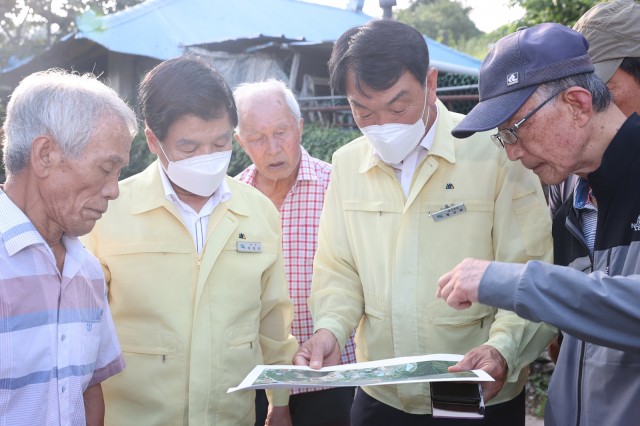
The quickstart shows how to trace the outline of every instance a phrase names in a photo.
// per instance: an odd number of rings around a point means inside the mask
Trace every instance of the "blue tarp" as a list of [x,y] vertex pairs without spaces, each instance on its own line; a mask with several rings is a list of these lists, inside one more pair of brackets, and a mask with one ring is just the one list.
[[[78,32],[70,36],[80,39],[87,39],[99,44],[111,51],[128,54],[145,56],[163,60],[183,55],[185,47],[243,39],[251,39],[263,37],[276,37],[292,41],[303,41],[317,43],[335,41],[346,29],[364,24],[373,18],[363,13],[295,0],[150,0],[128,9],[101,17],[88,13],[78,19]],[[480,65],[479,60],[427,38],[432,63],[442,71],[460,71],[477,75]]]

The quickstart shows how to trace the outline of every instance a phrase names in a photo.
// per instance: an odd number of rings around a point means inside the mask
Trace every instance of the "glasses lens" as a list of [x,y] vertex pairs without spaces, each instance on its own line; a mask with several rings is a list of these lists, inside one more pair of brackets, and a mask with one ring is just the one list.
[[512,128],[510,128],[504,130],[500,132],[501,134],[501,139],[504,144],[508,144],[510,145],[515,144],[518,138],[515,132]]
[[499,133],[497,133],[491,135],[491,138],[495,145],[499,148],[504,148],[504,144]]

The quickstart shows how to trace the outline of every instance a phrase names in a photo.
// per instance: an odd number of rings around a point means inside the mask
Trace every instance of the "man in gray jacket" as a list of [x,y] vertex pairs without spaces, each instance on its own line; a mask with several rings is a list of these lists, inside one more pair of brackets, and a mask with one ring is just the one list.
[[505,148],[510,159],[519,160],[538,175],[545,183],[557,184],[573,173],[587,179],[599,206],[593,256],[595,272],[588,275],[572,268],[533,262],[522,265],[466,259],[440,279],[438,293],[452,307],[463,309],[477,302],[512,310],[527,319],[548,322],[564,330],[566,337],[550,387],[545,417],[545,425],[632,425],[639,416],[640,376],[640,311],[637,307],[640,296],[640,185],[640,118],[635,112],[627,118],[611,101],[611,95],[603,82],[594,75],[594,68],[587,54],[588,43],[579,33],[558,24],[543,24],[508,35],[497,42],[483,63],[480,72],[480,102],[453,131],[454,136],[463,137],[497,126],[499,130],[493,137],[497,144]]

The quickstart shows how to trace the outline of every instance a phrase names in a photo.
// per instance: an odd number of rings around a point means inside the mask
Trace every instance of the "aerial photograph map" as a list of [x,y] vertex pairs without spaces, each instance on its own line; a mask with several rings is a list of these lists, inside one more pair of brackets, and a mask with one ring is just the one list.
[[233,391],[243,389],[295,387],[312,387],[369,386],[387,384],[410,383],[437,381],[493,381],[491,377],[484,372],[479,370],[449,373],[447,369],[461,359],[461,355],[440,354],[412,357],[405,357],[385,360],[328,367],[318,370],[314,370],[307,367],[284,365],[274,366],[257,366],[238,387],[228,390]]

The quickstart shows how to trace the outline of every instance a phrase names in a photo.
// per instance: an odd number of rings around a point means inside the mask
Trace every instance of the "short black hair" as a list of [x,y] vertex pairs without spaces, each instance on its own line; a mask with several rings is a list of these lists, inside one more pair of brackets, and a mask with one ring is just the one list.
[[166,137],[169,129],[177,120],[186,115],[192,115],[205,120],[220,119],[227,113],[231,121],[232,127],[236,127],[238,122],[237,110],[232,92],[222,76],[211,64],[196,56],[184,56],[162,62],[146,74],[139,87],[139,102],[142,116],[148,126],[159,140],[163,141]]
[[640,57],[627,57],[623,59],[619,68],[625,72],[633,76],[639,86],[640,84]]
[[429,54],[427,45],[423,35],[415,29],[405,24],[390,20],[374,20],[362,26],[349,29],[341,36],[335,44],[329,61],[330,83],[333,90],[338,94],[346,94],[346,78],[349,71],[354,72],[356,88],[362,92],[362,82],[375,90],[385,90],[395,84],[405,71],[408,71],[424,86],[429,65]]

